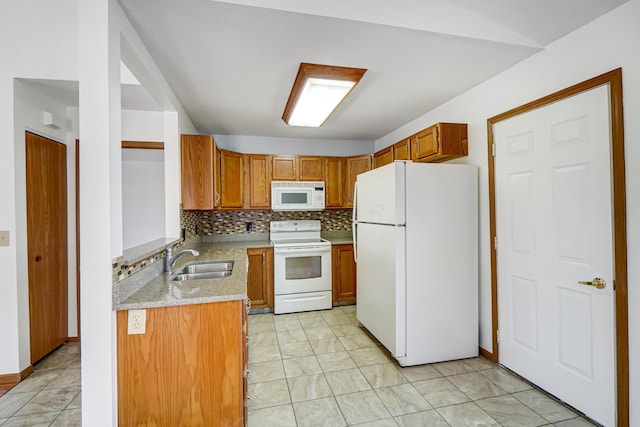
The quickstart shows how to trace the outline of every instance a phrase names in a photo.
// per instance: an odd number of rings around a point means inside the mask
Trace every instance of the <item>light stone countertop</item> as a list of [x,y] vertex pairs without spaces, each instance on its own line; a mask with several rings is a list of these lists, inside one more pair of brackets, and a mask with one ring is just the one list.
[[[246,299],[247,261],[246,248],[270,247],[271,243],[267,240],[254,240],[249,241],[217,243],[197,242],[191,243],[185,246],[199,251],[201,256],[195,257],[188,255],[182,256],[176,264],[172,275],[160,271],[156,277],[141,276],[140,280],[147,282],[140,287],[133,276],[125,281],[130,279],[131,283],[123,286],[136,286],[140,288],[132,294],[125,289],[114,290],[113,311],[161,307]],[[194,261],[207,261],[210,260],[234,260],[232,276],[222,278],[192,280],[176,282],[170,280],[171,276],[177,271],[185,264]]]
[[321,233],[321,237],[331,242],[332,245],[345,244],[353,244],[353,237],[351,231],[324,231]]

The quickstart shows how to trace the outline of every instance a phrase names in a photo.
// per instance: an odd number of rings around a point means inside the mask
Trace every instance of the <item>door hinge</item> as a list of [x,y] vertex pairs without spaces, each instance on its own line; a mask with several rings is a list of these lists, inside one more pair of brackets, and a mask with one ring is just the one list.
[[498,241],[497,236],[494,236],[494,250],[497,250],[498,248]]
[[496,147],[495,143],[492,143],[492,156],[495,157],[496,157]]
[[616,282],[615,278],[612,282],[614,292],[616,289]]
[[496,337],[497,343],[500,343],[500,331],[498,330],[496,330]]

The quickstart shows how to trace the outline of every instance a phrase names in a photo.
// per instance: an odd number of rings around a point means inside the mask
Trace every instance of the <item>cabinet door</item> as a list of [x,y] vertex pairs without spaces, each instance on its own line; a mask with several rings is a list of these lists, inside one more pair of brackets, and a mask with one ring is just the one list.
[[357,175],[363,172],[371,170],[372,164],[372,155],[364,155],[360,156],[346,158],[346,173],[345,188],[346,198],[344,207],[351,208],[353,207],[353,203],[354,187]]
[[393,145],[393,160],[411,160],[411,145],[410,138],[407,138]]
[[325,208],[339,208],[343,207],[343,188],[344,182],[343,167],[344,159],[337,157],[324,157],[325,179]]
[[322,157],[298,156],[298,166],[299,170],[298,179],[301,181],[323,181],[324,176],[323,172],[323,168]]
[[439,150],[438,131],[437,125],[434,125],[416,134],[412,137],[413,149],[413,160],[420,160],[432,156],[437,155]]
[[271,164],[269,155],[259,155],[251,154],[245,156],[245,174],[246,178],[245,189],[246,198],[245,199],[245,208],[263,209],[271,207],[270,200]]
[[393,162],[394,158],[393,157],[393,147],[388,147],[374,154],[374,169],[379,167]]
[[220,207],[228,209],[233,208],[239,209],[243,208],[243,154],[225,150],[220,150],[220,186],[221,200]]
[[332,253],[333,299],[335,301],[355,301],[356,297],[356,268],[353,256],[353,244],[343,244],[332,246]]
[[181,135],[181,186],[182,204],[184,210],[210,210],[214,208],[216,200],[215,195],[214,183],[216,175],[215,148],[215,143],[213,139],[210,135]]
[[243,300],[154,308],[146,310],[146,330],[144,334],[127,334],[128,311],[117,311],[118,426],[171,426],[190,425],[239,427],[244,426],[243,353],[246,342],[242,332]]
[[247,294],[251,302],[251,307],[256,309],[258,308],[273,307],[273,248],[249,248],[247,251],[248,262],[247,285]]
[[272,180],[280,180],[293,181],[297,180],[297,170],[298,166],[297,161],[298,160],[296,156],[272,156]]

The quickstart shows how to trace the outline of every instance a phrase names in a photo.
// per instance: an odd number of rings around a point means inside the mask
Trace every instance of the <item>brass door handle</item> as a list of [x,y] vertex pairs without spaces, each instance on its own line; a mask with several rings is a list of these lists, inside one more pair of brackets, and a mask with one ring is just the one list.
[[606,287],[606,282],[604,279],[596,277],[591,281],[578,281],[578,284],[597,287],[595,288],[599,289],[602,289]]

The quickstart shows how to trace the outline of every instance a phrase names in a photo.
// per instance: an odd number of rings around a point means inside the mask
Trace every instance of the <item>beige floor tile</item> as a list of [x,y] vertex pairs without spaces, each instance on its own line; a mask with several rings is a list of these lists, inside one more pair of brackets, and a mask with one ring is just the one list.
[[492,369],[498,367],[495,363],[489,360],[482,356],[468,359],[464,359],[465,363],[475,370],[479,371],[481,370]]
[[277,380],[253,384],[249,384],[248,391],[249,400],[248,401],[248,407],[250,410],[282,405],[291,403],[289,391],[287,383],[285,379]]
[[248,324],[248,335],[251,336],[258,334],[262,334],[270,332],[275,332],[275,325],[271,322],[262,322],[260,323]]
[[387,387],[407,383],[408,381],[401,372],[397,364],[393,363],[385,363],[383,364],[366,366],[360,368],[361,371],[373,388]]
[[278,341],[277,336],[275,332],[268,332],[260,334],[255,334],[250,336],[248,342],[250,348],[260,347],[261,346],[265,346],[278,345]]
[[251,345],[249,348],[249,363],[257,363],[269,361],[280,360],[281,358],[280,348],[278,345],[260,346],[255,346]]
[[575,418],[577,414],[553,399],[536,390],[530,390],[516,393],[512,395],[535,412],[550,422],[555,423],[565,420]]
[[360,392],[336,396],[335,398],[341,410],[344,417],[348,424],[357,424],[369,422],[392,417],[380,399],[373,390]]
[[354,350],[364,348],[374,348],[379,346],[377,342],[364,333],[360,335],[346,336],[339,337],[340,342],[342,343],[346,350]]
[[513,397],[509,395],[505,395],[476,401],[476,404],[479,406],[493,418],[503,427],[532,427],[546,425],[547,421],[538,415],[529,408]]
[[309,342],[307,341],[300,341],[298,342],[285,343],[280,345],[280,353],[283,359],[293,358],[307,356],[311,356],[315,354]]
[[294,317],[286,320],[274,321],[276,331],[286,331],[291,330],[302,329],[302,325],[301,324],[296,317]]
[[365,348],[347,351],[359,368],[366,366],[386,363],[395,362],[385,351],[378,347],[368,347],[370,348]]
[[82,407],[82,403],[81,405],[82,399],[82,393],[78,393],[78,394],[69,404],[66,408],[67,409],[81,409]]
[[411,383],[421,395],[428,401],[430,405],[436,408],[467,402],[470,400],[466,395],[445,378],[438,378]]
[[400,427],[451,427],[434,409],[421,412],[401,416],[394,418]]
[[298,376],[309,375],[313,374],[322,373],[322,370],[315,356],[305,356],[307,357],[302,357],[283,360],[284,367],[287,378],[298,377]]
[[335,337],[335,335],[330,327],[318,327],[314,328],[304,328],[304,332],[306,336],[309,340],[313,340],[330,338]]
[[8,393],[19,393],[31,391],[39,391],[43,389],[50,383],[59,375],[66,370],[56,370],[52,371],[35,372],[30,375],[10,390],[9,389]]
[[348,325],[353,323],[344,313],[339,310],[331,310],[333,311],[322,312],[322,316],[329,325],[329,326],[344,325]]
[[598,425],[596,424],[595,424],[583,418],[576,418],[572,419],[559,422],[554,424],[555,427],[593,427]]
[[60,414],[51,425],[51,427],[82,427],[82,418],[80,409],[69,409],[67,410],[63,410]]
[[347,425],[337,404],[334,397],[326,398],[294,403],[294,410],[297,422],[299,427],[342,427]]
[[330,372],[325,372],[325,376],[330,387],[334,394],[338,395],[363,391],[371,389],[371,385],[357,368],[349,369]]
[[458,427],[476,427],[480,426],[487,427],[500,427],[500,424],[492,418],[489,415],[473,402],[470,402],[461,404],[449,406],[437,409],[437,411],[450,425]]
[[321,316],[319,316],[315,317],[303,318],[299,320],[303,328],[307,329],[311,328],[324,327],[329,327],[329,326],[326,322]]
[[248,364],[249,375],[248,380],[249,383],[257,383],[276,380],[279,379],[284,379],[285,377],[282,361],[279,360],[273,361]]
[[316,356],[316,357],[322,369],[325,373],[328,372],[356,368],[356,365],[348,353],[349,352],[337,352],[333,353],[320,354]]
[[45,389],[41,391],[35,396],[14,415],[17,416],[21,416],[44,413],[47,412],[58,412],[63,410],[80,392],[80,387],[67,387],[69,388]]
[[398,425],[394,419],[392,418],[387,418],[389,419],[377,420],[372,422],[368,422],[354,425],[354,427],[398,427]]
[[303,319],[318,318],[322,318],[322,311],[306,311],[308,312],[304,312],[296,313],[298,320],[302,321]]
[[56,370],[66,369],[79,359],[79,355],[75,354],[62,354],[54,353],[37,363],[34,367],[34,372],[40,372]]
[[262,314],[252,314],[248,316],[248,324],[250,325],[258,323],[273,323],[274,314],[270,313],[264,313]]
[[315,354],[319,354],[332,353],[346,350],[337,337],[332,337],[330,338],[321,339],[317,340],[310,340],[309,342]]
[[16,416],[9,419],[1,426],[5,427],[40,427],[49,426],[58,416],[61,412],[47,412],[45,413],[41,413],[22,416]]
[[293,377],[287,379],[288,384],[292,401],[297,402],[317,399],[332,396],[332,392],[324,375],[320,373],[311,375]]
[[72,366],[62,372],[52,381],[44,389],[52,389],[74,387],[81,387],[81,368]]
[[352,324],[348,324],[344,325],[340,325],[330,326],[336,336],[340,337],[342,336],[346,336],[365,335],[365,332],[359,327]]
[[533,389],[530,385],[504,369],[496,367],[488,370],[479,371],[479,373],[508,392],[511,393]]
[[307,341],[308,340],[303,329],[294,329],[296,330],[282,331],[277,331],[277,335],[279,345],[291,342]]
[[472,372],[475,370],[463,360],[457,360],[446,362],[436,363],[432,365],[441,375],[446,376],[456,375],[464,373]]
[[292,404],[287,405],[277,406],[254,410],[250,410],[248,413],[248,427],[297,427]]
[[404,367],[400,367],[401,371],[406,378],[411,382],[420,381],[430,379],[438,378],[443,376],[431,365],[416,365],[418,366]]
[[397,416],[424,411],[433,408],[411,384],[402,384],[394,386],[376,389],[376,393],[392,416]]
[[483,376],[476,372],[471,372],[447,377],[454,385],[473,400],[474,400],[497,396],[506,394],[506,391],[496,385]]
[[33,398],[35,397],[38,392],[34,391],[28,391],[30,392],[12,393],[8,393],[4,395],[0,398],[0,418],[7,418],[12,416]]

